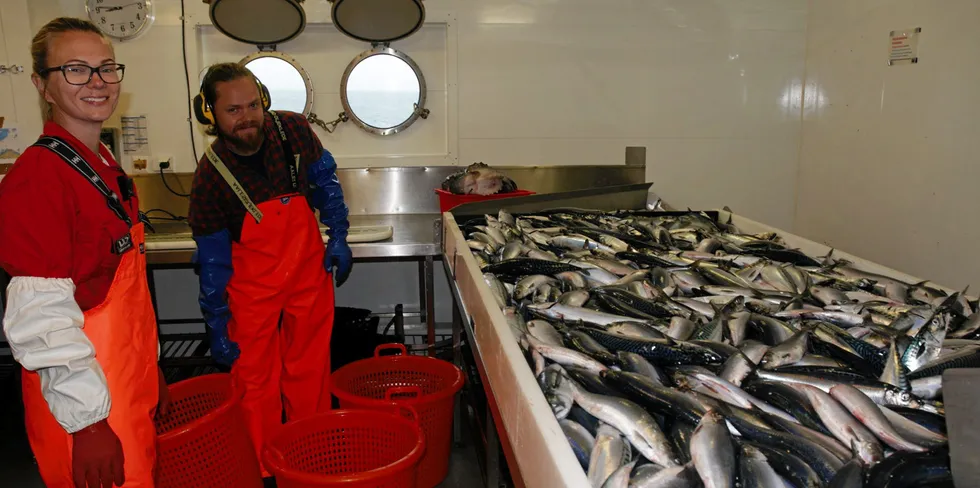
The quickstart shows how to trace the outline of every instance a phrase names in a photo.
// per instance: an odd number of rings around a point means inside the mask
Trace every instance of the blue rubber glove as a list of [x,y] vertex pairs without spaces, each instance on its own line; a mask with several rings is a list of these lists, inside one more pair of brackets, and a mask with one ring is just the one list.
[[231,366],[240,354],[239,346],[228,337],[227,325],[231,315],[225,295],[228,282],[232,276],[231,241],[229,230],[225,229],[206,236],[193,237],[198,248],[194,255],[193,261],[200,264],[200,290],[199,301],[208,331],[212,358],[218,363]]
[[349,211],[344,201],[343,191],[336,174],[337,165],[330,152],[324,149],[321,158],[309,167],[308,176],[311,187],[311,198],[313,205],[319,212],[321,222],[328,227],[327,234],[329,238],[324,255],[324,266],[326,271],[335,277],[337,287],[342,286],[349,276],[353,265],[353,258],[351,250],[347,242],[349,223],[348,219]]

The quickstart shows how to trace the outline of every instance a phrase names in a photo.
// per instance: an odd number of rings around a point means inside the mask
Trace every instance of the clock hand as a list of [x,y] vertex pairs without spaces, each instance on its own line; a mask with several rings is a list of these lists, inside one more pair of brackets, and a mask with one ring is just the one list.
[[129,7],[136,5],[139,5],[143,2],[135,2],[128,4],[119,6],[111,7],[101,7],[96,9],[97,13],[98,13],[100,9],[105,11],[110,12],[121,10],[124,8]]

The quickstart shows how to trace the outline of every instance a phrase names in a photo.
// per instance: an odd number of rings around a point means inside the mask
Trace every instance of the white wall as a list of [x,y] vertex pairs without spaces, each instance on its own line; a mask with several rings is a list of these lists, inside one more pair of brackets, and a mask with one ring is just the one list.
[[[423,36],[393,43],[420,61],[435,85],[429,99],[445,98],[445,108],[432,103],[433,116],[390,140],[367,136],[349,122],[332,135],[319,130],[325,145],[337,149],[341,166],[468,163],[480,160],[492,165],[622,164],[626,145],[648,146],[649,178],[666,201],[696,207],[728,205],[742,214],[781,227],[792,228],[800,123],[800,104],[805,52],[806,0],[552,0],[546,1],[508,0],[426,0],[427,20],[445,26],[444,47]],[[129,65],[120,112],[148,114],[151,151],[175,156],[178,170],[192,170],[180,40],[180,1],[156,0],[157,22],[143,38],[117,44],[118,57]],[[329,24],[329,2],[309,0],[303,3],[311,22],[303,36],[280,46],[283,51],[305,57],[318,93],[313,110],[325,119],[340,111],[339,78],[350,57],[367,46],[337,34]],[[236,58],[252,48],[229,41],[204,54],[198,36],[208,39],[210,27],[198,30],[192,24],[208,23],[206,7],[200,0],[185,1],[191,27],[188,52],[194,90],[203,62]],[[75,0],[29,0],[33,29],[56,15],[84,15],[83,2]],[[432,140],[418,141],[431,126],[441,127],[444,155],[404,157],[432,152]],[[445,49],[442,64],[431,49]]]
[[[392,45],[412,55],[427,74],[430,118],[391,138],[371,137],[348,122],[333,135],[317,129],[323,143],[336,153],[340,166],[485,163],[496,165],[623,164],[625,146],[647,146],[648,181],[654,181],[656,192],[675,206],[718,207],[726,205],[751,218],[789,230],[793,225],[805,50],[806,0],[425,0],[428,25],[418,35]],[[193,170],[181,41],[180,1],[156,0],[156,22],[144,37],[116,44],[117,57],[128,65],[119,114],[147,114],[151,153],[173,156],[179,171]],[[310,24],[302,36],[278,47],[303,61],[317,90],[313,111],[327,120],[342,110],[338,95],[341,74],[351,58],[367,46],[338,34],[329,23],[329,3],[325,0],[304,1]],[[395,302],[417,311],[415,264],[358,264],[349,283],[338,291],[338,303],[389,312]],[[205,63],[241,59],[253,47],[216,37],[201,0],[186,0],[188,57],[194,93]],[[161,273],[158,290],[169,295],[161,301],[164,318],[197,316],[195,277],[187,272]],[[85,16],[80,0],[2,0],[28,3],[32,31],[58,15]],[[441,272],[437,269],[437,320],[448,320],[449,299]]]
[[[975,222],[980,209],[977,193],[980,171],[977,156],[980,152],[980,33],[973,24],[980,18],[980,3],[975,0],[815,0],[810,2],[807,60],[807,87],[799,181],[799,203],[796,215],[796,233],[945,286],[960,288],[968,284],[980,285],[980,260],[977,256],[980,228]],[[886,66],[889,31],[921,26],[918,65]]]

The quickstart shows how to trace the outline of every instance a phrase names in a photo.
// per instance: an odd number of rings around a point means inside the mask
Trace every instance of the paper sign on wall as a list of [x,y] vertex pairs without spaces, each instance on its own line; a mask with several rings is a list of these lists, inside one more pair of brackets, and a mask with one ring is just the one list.
[[17,126],[8,126],[0,128],[0,163],[11,163],[19,157],[21,153],[25,150],[28,143],[24,138],[19,137]]
[[922,28],[915,28],[913,29],[895,30],[890,32],[888,65],[891,66],[897,64],[916,64],[918,61],[917,50],[918,38]]

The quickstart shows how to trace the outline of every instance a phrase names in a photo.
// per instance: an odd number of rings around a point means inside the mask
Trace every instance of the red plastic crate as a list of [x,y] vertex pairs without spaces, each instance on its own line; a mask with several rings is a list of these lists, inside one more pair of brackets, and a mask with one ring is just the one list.
[[491,200],[527,196],[535,194],[535,192],[524,190],[517,190],[513,192],[490,195],[478,195],[474,194],[464,195],[459,195],[440,189],[436,189],[435,192],[439,196],[440,204],[440,212],[445,212],[459,205],[469,203]]
[[195,377],[170,385],[171,407],[167,416],[156,419],[158,466],[156,473],[156,488],[261,488],[263,485],[258,458],[245,425],[244,415],[241,406],[242,390],[234,387],[230,374],[218,373]]
[[[452,363],[433,358],[408,355],[404,344],[387,344],[376,347],[374,357],[353,362],[337,370],[331,377],[341,408],[381,410],[390,410],[392,400],[400,405],[411,407],[417,412],[426,441],[426,451],[419,465],[418,488],[434,488],[447,477],[452,445],[452,430],[455,396],[464,384],[463,372]],[[397,349],[401,354],[390,356],[381,356],[380,352],[387,349]]]

